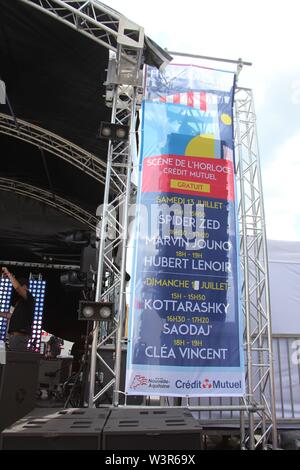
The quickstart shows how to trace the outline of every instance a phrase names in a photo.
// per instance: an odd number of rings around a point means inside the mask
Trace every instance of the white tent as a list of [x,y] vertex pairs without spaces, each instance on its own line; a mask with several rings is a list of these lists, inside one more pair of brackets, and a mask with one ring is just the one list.
[[277,417],[285,420],[296,419],[300,420],[300,242],[274,241],[268,241],[268,250],[270,281],[271,313],[272,321],[274,362],[275,370],[276,399]]
[[279,334],[298,335],[300,338],[300,242],[275,241],[271,240],[268,243],[268,249],[270,280],[271,310],[272,318],[272,326],[273,334]]

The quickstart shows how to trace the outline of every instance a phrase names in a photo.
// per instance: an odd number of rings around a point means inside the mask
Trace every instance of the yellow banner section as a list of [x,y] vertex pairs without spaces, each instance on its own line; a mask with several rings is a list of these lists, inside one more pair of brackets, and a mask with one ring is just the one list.
[[202,183],[193,182],[178,180],[171,180],[170,183],[170,188],[173,189],[178,189],[192,191],[204,193],[210,193],[211,191],[211,185]]

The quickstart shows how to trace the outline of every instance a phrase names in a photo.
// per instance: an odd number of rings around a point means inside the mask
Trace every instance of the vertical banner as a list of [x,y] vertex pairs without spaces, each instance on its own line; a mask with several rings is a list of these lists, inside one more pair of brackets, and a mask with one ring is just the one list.
[[162,74],[153,68],[147,68],[146,93],[142,109],[142,140],[139,164],[139,180],[130,309],[127,362],[126,393],[137,395],[184,396],[242,396],[244,392],[244,372],[242,338],[242,325],[238,268],[238,243],[235,192],[233,119],[233,104],[235,81],[235,73],[183,65],[169,65]]

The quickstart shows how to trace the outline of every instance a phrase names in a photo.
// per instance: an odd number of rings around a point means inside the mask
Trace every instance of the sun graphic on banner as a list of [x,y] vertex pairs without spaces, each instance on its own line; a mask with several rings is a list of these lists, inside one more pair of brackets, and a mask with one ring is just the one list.
[[224,112],[221,116],[221,120],[224,125],[230,126],[232,124],[232,120],[231,116],[225,113]]
[[199,135],[190,140],[185,150],[185,155],[187,156],[198,157],[215,158],[215,139],[213,134],[202,134],[204,135]]

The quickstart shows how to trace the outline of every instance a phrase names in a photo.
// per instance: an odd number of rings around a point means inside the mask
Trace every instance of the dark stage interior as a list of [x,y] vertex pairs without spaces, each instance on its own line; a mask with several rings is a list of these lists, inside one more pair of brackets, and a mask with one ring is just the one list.
[[[54,19],[16,0],[0,0],[0,77],[5,82],[8,101],[6,105],[0,105],[0,112],[43,128],[68,140],[102,160],[106,160],[107,144],[96,138],[100,122],[110,120],[110,111],[105,105],[104,98],[105,90],[103,85],[108,61],[108,50]],[[51,257],[53,264],[79,265],[81,249],[64,242],[64,235],[78,229],[85,230],[87,226],[43,203],[10,191],[0,190],[0,261],[22,261],[34,263],[43,263]],[[55,195],[63,197],[95,215],[97,206],[102,203],[103,185],[68,162],[43,149],[6,134],[1,129],[0,138],[1,157],[0,162],[0,177],[27,183],[46,190]],[[77,321],[78,293],[67,292],[61,287],[59,279],[61,272],[49,269],[11,267],[11,271],[17,275],[42,274],[47,283],[46,302],[43,329],[71,341],[77,339],[83,325]]]

